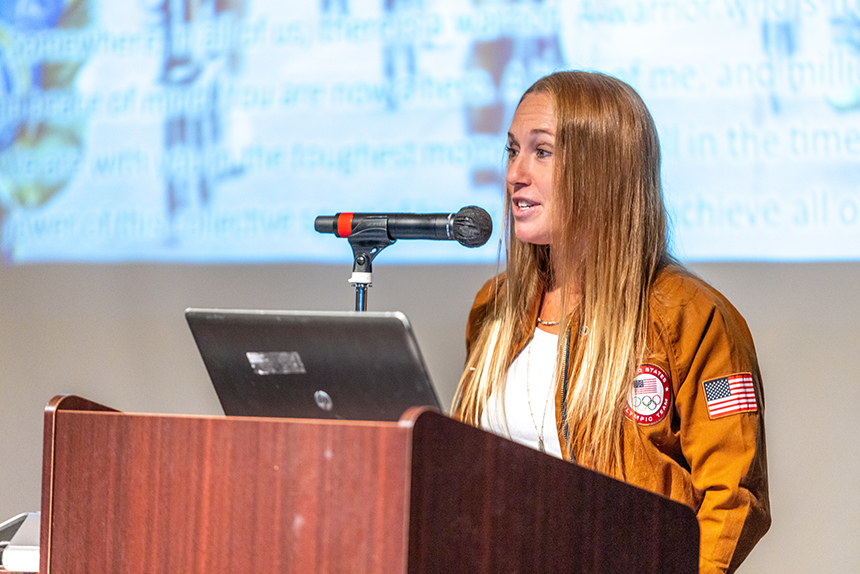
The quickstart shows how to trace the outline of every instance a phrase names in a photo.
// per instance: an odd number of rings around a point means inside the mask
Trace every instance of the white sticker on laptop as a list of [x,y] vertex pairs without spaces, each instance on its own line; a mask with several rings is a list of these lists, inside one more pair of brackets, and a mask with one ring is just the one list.
[[305,374],[306,370],[301,360],[300,355],[296,352],[247,352],[246,356],[254,372],[259,375],[276,375]]

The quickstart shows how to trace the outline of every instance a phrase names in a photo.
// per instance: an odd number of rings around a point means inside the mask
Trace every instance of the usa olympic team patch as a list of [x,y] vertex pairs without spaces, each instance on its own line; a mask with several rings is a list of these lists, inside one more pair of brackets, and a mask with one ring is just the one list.
[[667,374],[657,366],[644,364],[638,367],[631,391],[628,397],[628,404],[625,409],[625,415],[639,424],[648,425],[654,424],[662,420],[668,411],[671,401],[671,387]]

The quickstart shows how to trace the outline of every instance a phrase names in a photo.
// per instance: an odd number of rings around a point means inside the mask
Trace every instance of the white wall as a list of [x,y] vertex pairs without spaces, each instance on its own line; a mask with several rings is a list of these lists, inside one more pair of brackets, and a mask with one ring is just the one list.
[[[22,511],[40,509],[42,408],[55,393],[74,393],[122,410],[136,412],[220,414],[218,403],[184,320],[183,311],[188,306],[351,310],[355,302],[352,288],[347,284],[350,268],[305,265],[221,266],[0,266],[0,461],[0,520]],[[774,525],[740,571],[750,573],[860,572],[860,263],[835,264],[700,264],[692,268],[726,294],[746,317],[756,341],[766,389],[766,423]],[[374,285],[369,294],[369,310],[403,310],[410,318],[443,401],[450,401],[464,356],[463,327],[472,296],[496,266],[386,267],[383,255],[374,267]]]

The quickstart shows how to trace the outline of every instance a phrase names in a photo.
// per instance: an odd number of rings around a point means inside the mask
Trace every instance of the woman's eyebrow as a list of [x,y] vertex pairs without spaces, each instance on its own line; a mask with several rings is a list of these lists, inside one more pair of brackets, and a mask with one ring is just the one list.
[[[529,135],[545,134],[554,137],[554,131],[550,129],[546,128],[535,128],[529,131]],[[507,137],[509,141],[517,141],[515,136],[511,132],[507,132]]]
[[542,133],[554,137],[554,130],[546,128],[535,128],[530,131],[531,136],[532,135]]

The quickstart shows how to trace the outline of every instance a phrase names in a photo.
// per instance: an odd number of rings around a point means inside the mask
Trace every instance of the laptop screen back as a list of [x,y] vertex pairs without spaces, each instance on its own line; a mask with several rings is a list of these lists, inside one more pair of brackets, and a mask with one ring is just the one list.
[[240,310],[187,309],[186,318],[226,415],[390,421],[398,420],[404,411],[411,406],[440,407],[409,322],[402,313],[349,312],[250,311]]

